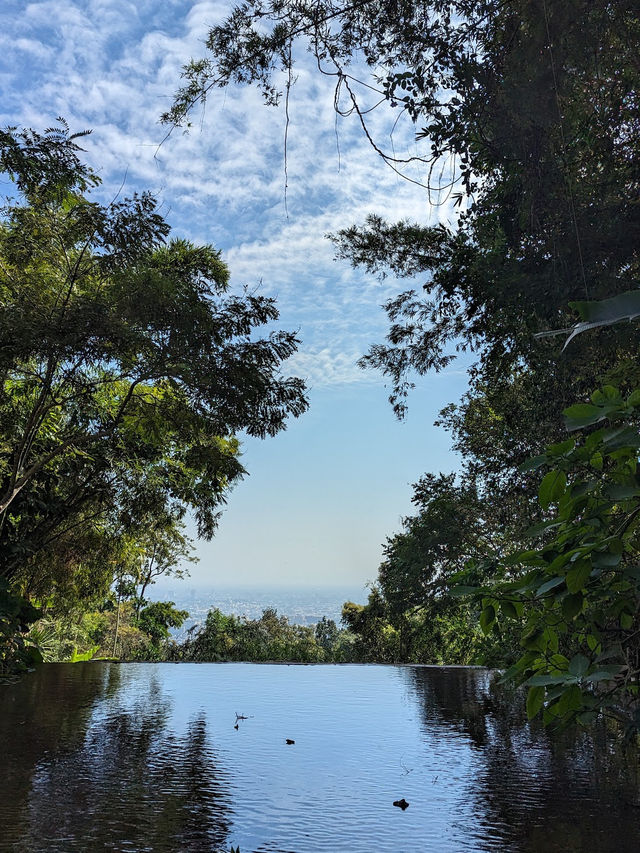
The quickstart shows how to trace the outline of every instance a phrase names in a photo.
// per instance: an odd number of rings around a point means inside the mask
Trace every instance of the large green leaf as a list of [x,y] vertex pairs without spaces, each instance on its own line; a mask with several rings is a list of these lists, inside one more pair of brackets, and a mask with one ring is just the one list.
[[584,605],[584,596],[580,591],[566,596],[563,598],[561,606],[563,617],[568,620],[572,620],[581,612]]
[[471,586],[460,585],[458,586],[453,586],[448,590],[448,594],[453,597],[463,597],[473,595],[479,592],[480,588]]
[[585,656],[581,654],[575,654],[569,662],[568,671],[569,673],[577,677],[581,677],[585,675],[589,667],[590,663],[589,659]]
[[584,588],[590,576],[592,568],[590,562],[585,560],[579,563],[568,572],[566,578],[567,587],[570,593],[576,593]]
[[528,718],[531,719],[540,711],[543,705],[545,697],[545,686],[532,686],[528,692],[526,704],[526,709]]
[[582,321],[574,326],[571,333],[565,342],[563,349],[568,345],[573,338],[582,332],[591,329],[613,324],[625,320],[630,321],[640,316],[640,290],[632,290],[604,300],[596,301],[577,301],[568,303],[582,317]]
[[491,603],[483,608],[480,617],[480,627],[485,635],[489,633],[496,618],[496,612],[494,607]]
[[543,595],[547,592],[557,587],[565,582],[564,576],[556,576],[547,581],[540,586],[537,591],[537,595]]
[[552,470],[547,473],[540,484],[539,491],[539,501],[543,509],[547,509],[552,502],[556,502],[566,493],[566,474],[560,470]]
[[585,403],[580,403],[571,406],[564,410],[565,423],[568,430],[571,431],[584,428],[606,418],[609,412],[609,408]]

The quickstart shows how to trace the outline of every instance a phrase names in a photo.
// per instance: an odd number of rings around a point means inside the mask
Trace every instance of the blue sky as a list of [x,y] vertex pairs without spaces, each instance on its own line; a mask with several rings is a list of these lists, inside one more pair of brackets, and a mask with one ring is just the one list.
[[[0,123],[45,128],[63,115],[73,130],[93,129],[84,145],[87,158],[102,176],[104,198],[112,197],[124,181],[124,193],[147,188],[155,192],[175,233],[220,248],[230,268],[233,287],[260,285],[263,294],[277,296],[282,328],[298,329],[304,345],[287,365],[288,371],[308,379],[312,410],[276,439],[244,442],[244,463],[251,474],[232,493],[216,540],[198,544],[199,564],[191,570],[193,584],[356,585],[375,579],[384,539],[398,529],[401,516],[411,513],[411,485],[425,470],[452,470],[457,465],[447,435],[431,426],[441,406],[459,399],[467,384],[463,362],[455,362],[449,371],[420,380],[405,423],[395,421],[381,377],[355,365],[371,343],[382,340],[387,325],[380,304],[409,284],[388,279],[382,283],[336,260],[325,234],[361,221],[371,211],[390,219],[411,218],[432,224],[454,220],[449,203],[432,206],[425,190],[388,170],[363,138],[356,117],[335,120],[331,82],[316,75],[306,55],[302,52],[290,103],[287,206],[284,197],[284,111],[265,107],[259,93],[251,88],[215,90],[188,135],[177,129],[158,149],[166,131],[157,121],[178,86],[181,66],[191,58],[203,55],[207,28],[224,17],[231,3],[178,0],[3,0],[0,12]],[[399,154],[415,153],[413,128],[384,107],[371,114],[371,128],[380,143]],[[417,180],[425,177],[417,166],[410,176]]]

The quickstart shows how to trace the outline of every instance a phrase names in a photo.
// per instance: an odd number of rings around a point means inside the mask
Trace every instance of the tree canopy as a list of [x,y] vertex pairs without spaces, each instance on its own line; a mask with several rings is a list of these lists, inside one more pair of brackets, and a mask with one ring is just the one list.
[[[266,2],[249,0],[208,32],[206,57],[185,67],[186,82],[164,120],[178,123],[215,88],[232,82],[259,85],[270,103],[277,103],[283,77],[295,61],[294,43],[301,42],[314,54],[320,72],[335,76],[338,111],[341,92],[366,126],[366,111],[358,105],[357,74],[370,73],[365,82],[377,89],[388,107],[404,112],[415,124],[425,162],[433,166],[429,183],[461,204],[458,230],[409,222],[387,223],[373,214],[366,224],[343,229],[336,237],[339,254],[370,271],[399,276],[425,275],[425,294],[407,290],[386,305],[391,324],[387,343],[374,345],[363,363],[381,370],[393,382],[393,399],[401,413],[411,373],[444,368],[460,347],[478,352],[484,370],[505,373],[524,361],[540,362],[544,371],[558,349],[533,334],[570,323],[570,300],[603,298],[635,287],[638,274],[637,250],[640,221],[633,199],[640,177],[635,149],[639,125],[637,48],[640,29],[636,5],[628,0],[520,0],[375,2]],[[586,362],[594,355],[583,342],[567,360]]]
[[111,583],[127,536],[147,537],[154,521],[172,526],[189,510],[194,515],[199,536],[212,537],[228,490],[245,474],[239,456],[239,433],[262,437],[276,434],[307,408],[303,381],[282,373],[282,365],[297,348],[296,334],[276,330],[260,337],[259,328],[278,319],[274,300],[252,292],[230,292],[227,269],[217,249],[173,238],[150,192],[102,203],[89,197],[99,178],[81,159],[80,138],[62,125],[44,133],[10,128],[0,133],[0,167],[16,188],[1,210],[0,231],[0,575],[43,597],[63,578],[86,576],[95,584]]

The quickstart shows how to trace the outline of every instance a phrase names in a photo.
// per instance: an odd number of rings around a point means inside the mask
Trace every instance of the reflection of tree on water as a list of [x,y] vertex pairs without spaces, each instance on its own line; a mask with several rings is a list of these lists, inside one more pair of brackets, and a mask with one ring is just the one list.
[[58,761],[82,747],[93,708],[97,703],[117,691],[120,681],[120,669],[109,664],[78,664],[73,666],[49,664],[23,676],[18,683],[4,686],[0,693],[0,743],[2,747],[0,782],[0,840],[8,846],[25,836],[29,819],[27,805],[35,768],[45,755],[50,762]]
[[[623,853],[640,850],[640,810],[629,803],[640,804],[638,789],[638,751],[615,746],[603,726],[588,733],[581,731],[550,732],[537,723],[527,723],[522,693],[499,686],[489,672],[479,670],[447,668],[406,668],[406,675],[419,702],[423,729],[430,736],[458,734],[468,736],[481,768],[464,795],[473,804],[477,823],[473,830],[482,840],[480,849],[524,853],[565,853],[594,849],[604,853]],[[438,784],[447,784],[444,777]]]
[[216,766],[216,759],[208,743],[205,719],[200,716],[190,722],[184,735],[178,735],[167,729],[172,705],[162,694],[157,682],[153,678],[144,690],[133,702],[127,700],[127,692],[98,707],[83,739],[64,754],[52,757],[42,754],[33,774],[28,802],[28,817],[22,826],[22,844],[18,849],[33,851],[113,850],[152,851],[215,851],[226,841],[229,828],[228,776]]

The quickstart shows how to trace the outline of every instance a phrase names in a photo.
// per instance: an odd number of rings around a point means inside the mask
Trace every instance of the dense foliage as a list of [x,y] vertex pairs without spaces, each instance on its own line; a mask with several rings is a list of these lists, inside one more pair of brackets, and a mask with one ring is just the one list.
[[278,318],[274,300],[251,293],[234,294],[228,291],[228,272],[217,250],[169,237],[169,228],[149,193],[100,204],[88,195],[99,179],[80,159],[79,137],[62,126],[45,132],[7,130],[0,133],[0,170],[12,180],[15,191],[0,212],[0,576],[11,589],[47,607],[52,597],[81,601],[95,595],[104,596],[115,579],[134,576],[141,585],[140,598],[155,575],[175,566],[188,550],[181,529],[181,518],[190,509],[201,537],[212,537],[228,490],[243,476],[237,434],[273,435],[306,409],[303,382],[280,374],[281,363],[296,350],[297,340],[291,332],[273,332],[261,338],[256,330]]
[[[564,412],[569,430],[605,424],[577,439],[570,437],[529,462],[530,467],[550,468],[540,483],[539,502],[551,516],[531,532],[532,538],[542,539],[543,543],[500,560],[492,573],[492,582],[477,592],[482,598],[481,624],[487,634],[501,621],[525,617],[521,643],[525,650],[508,673],[529,686],[528,710],[532,716],[544,706],[544,719],[565,721],[578,712],[582,720],[590,720],[598,708],[624,722],[629,729],[640,729],[640,577],[638,529],[640,522],[640,479],[638,475],[640,392],[635,391],[625,399],[614,388],[607,387],[593,395],[590,404],[576,404]],[[464,570],[454,580],[467,579]]]

